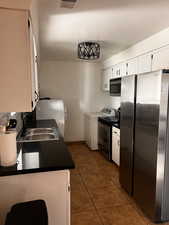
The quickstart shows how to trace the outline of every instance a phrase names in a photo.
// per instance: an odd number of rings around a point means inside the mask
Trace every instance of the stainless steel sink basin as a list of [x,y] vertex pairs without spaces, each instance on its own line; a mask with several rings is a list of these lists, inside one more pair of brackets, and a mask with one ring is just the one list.
[[39,134],[27,135],[24,137],[24,141],[39,141],[54,140],[59,140],[58,135],[50,133],[45,133],[47,134]]
[[56,129],[54,128],[35,128],[31,129],[27,129],[26,131],[26,135],[33,134],[41,134],[52,133],[56,133]]
[[35,128],[31,129],[27,129],[24,135],[18,140],[16,141],[21,142],[31,142],[44,141],[55,140],[59,140],[59,135],[56,128]]

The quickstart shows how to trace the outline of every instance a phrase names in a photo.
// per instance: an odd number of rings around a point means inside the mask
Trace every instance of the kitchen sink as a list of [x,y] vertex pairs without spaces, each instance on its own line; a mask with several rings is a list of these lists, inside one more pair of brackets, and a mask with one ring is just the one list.
[[24,141],[40,141],[55,140],[59,140],[58,135],[50,133],[46,133],[42,134],[33,134],[27,135],[24,137]]
[[30,129],[27,129],[26,131],[26,135],[33,134],[41,134],[52,133],[56,133],[56,129],[54,128],[34,128]]
[[30,129],[27,129],[23,136],[18,140],[16,141],[21,142],[29,142],[44,141],[55,140],[59,140],[59,136],[56,128],[34,128]]

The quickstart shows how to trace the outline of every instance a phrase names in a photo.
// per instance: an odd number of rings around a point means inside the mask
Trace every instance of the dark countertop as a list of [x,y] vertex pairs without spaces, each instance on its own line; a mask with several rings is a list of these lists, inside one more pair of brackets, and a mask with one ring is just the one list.
[[114,126],[115,127],[119,129],[120,129],[120,122],[118,121],[112,121],[114,120],[110,117],[99,117],[98,120],[99,121],[104,124],[108,125],[110,127]]
[[[59,141],[52,140],[52,141],[31,142],[27,143],[18,143],[18,155],[17,164],[11,167],[0,167],[0,176],[6,176],[24,174],[42,172],[46,172],[60,170],[71,169],[75,168],[75,166],[71,156],[65,143],[64,142],[63,138],[60,134],[60,138]],[[32,128],[56,127],[58,129],[57,125],[55,121],[56,120],[38,120],[33,126],[32,124]]]

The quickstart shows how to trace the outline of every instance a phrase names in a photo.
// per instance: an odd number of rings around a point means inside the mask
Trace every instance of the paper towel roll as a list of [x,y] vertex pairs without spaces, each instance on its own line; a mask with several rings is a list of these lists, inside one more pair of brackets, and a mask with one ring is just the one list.
[[17,154],[16,137],[16,132],[7,132],[3,134],[0,134],[0,165],[5,167],[6,166],[11,166],[16,164]]

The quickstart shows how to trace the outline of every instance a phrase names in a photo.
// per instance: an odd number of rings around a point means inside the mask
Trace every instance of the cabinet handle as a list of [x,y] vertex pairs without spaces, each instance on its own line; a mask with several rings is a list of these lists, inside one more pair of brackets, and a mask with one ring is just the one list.
[[38,65],[38,56],[35,56],[35,61]]
[[31,23],[29,19],[28,20],[28,28],[30,28]]
[[37,91],[35,91],[35,101],[36,103],[39,99],[39,93],[38,95]]
[[72,186],[68,185],[68,192],[71,192],[71,187]]

